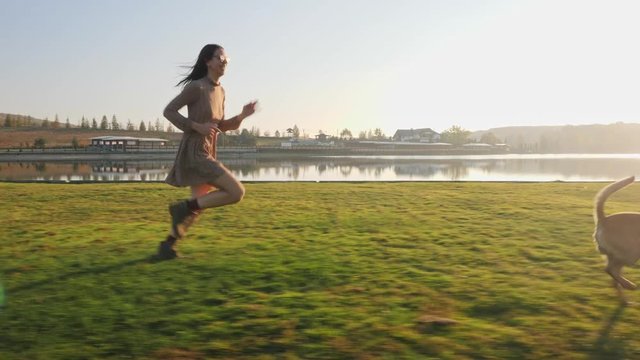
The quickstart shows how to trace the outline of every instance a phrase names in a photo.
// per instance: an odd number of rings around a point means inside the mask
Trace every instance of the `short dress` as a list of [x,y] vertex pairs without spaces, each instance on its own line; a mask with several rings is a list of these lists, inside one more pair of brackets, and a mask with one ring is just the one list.
[[[230,173],[228,169],[216,159],[216,142],[217,134],[204,136],[192,129],[190,125],[190,120],[200,123],[211,122],[216,123],[221,131],[234,130],[240,126],[240,122],[237,117],[228,120],[224,120],[224,108],[225,94],[222,86],[214,83],[207,77],[192,81],[185,86],[182,92],[167,105],[164,111],[165,117],[179,129],[183,131],[183,134],[174,164],[165,181],[170,185],[180,187],[214,183],[223,174]],[[188,118],[181,115],[178,111],[186,105],[188,109]]]

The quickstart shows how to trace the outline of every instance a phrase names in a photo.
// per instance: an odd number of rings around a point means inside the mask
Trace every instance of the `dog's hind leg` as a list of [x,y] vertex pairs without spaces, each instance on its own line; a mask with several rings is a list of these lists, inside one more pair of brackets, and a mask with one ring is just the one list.
[[622,270],[623,264],[610,256],[607,256],[608,261],[605,270],[617,283],[626,289],[630,290],[634,290],[638,287],[635,284],[622,276]]
[[622,305],[630,305],[630,302],[628,301],[623,289],[619,282],[614,279],[612,279],[612,285],[615,289],[617,293],[619,300]]

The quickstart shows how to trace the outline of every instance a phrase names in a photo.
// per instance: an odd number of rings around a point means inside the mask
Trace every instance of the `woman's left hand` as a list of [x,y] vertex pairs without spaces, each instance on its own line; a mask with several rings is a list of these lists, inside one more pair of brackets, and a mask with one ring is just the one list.
[[244,105],[241,115],[243,118],[250,116],[255,113],[257,107],[258,101],[256,100]]

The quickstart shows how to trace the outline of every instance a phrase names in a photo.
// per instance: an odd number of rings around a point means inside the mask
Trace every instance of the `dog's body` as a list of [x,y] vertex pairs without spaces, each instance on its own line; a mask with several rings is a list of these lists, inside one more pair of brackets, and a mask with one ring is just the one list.
[[595,198],[594,211],[595,231],[593,235],[597,250],[607,258],[605,271],[614,279],[614,283],[622,300],[625,301],[620,286],[626,289],[635,289],[636,285],[622,276],[622,267],[634,265],[640,258],[640,213],[625,212],[606,216],[604,212],[604,204],[608,197],[617,191],[634,182],[636,178],[632,176],[618,181],[607,186],[598,193]]

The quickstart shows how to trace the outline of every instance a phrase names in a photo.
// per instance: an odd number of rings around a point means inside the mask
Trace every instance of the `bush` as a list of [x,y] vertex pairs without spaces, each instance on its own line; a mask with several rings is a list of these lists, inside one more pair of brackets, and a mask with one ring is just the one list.
[[45,139],[40,137],[41,138],[36,138],[34,142],[34,148],[39,148],[44,149],[46,144],[46,140]]

